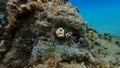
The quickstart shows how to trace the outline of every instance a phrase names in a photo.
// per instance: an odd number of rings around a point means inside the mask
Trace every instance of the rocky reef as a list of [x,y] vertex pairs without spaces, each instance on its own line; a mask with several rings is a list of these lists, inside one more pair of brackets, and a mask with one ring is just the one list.
[[6,8],[6,4],[7,0],[0,0],[0,25],[5,26],[8,24],[8,14]]
[[6,8],[9,16],[8,20],[8,24],[4,25],[4,27],[1,23],[0,28],[0,68],[116,68],[120,67],[120,47],[120,39],[117,39],[111,35],[107,34],[102,35],[100,34],[94,29],[85,22],[79,14],[79,12],[80,12],[78,8],[72,7],[71,3],[67,0],[10,0],[6,3],[7,7]]

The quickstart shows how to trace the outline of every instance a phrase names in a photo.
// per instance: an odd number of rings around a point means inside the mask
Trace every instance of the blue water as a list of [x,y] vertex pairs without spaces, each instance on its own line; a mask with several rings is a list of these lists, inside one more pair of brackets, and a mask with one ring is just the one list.
[[71,2],[73,6],[78,7],[80,9],[80,13],[85,21],[87,21],[89,25],[90,25],[95,28],[98,32],[103,33],[110,33],[117,36],[120,36],[120,0],[70,0],[70,2]]

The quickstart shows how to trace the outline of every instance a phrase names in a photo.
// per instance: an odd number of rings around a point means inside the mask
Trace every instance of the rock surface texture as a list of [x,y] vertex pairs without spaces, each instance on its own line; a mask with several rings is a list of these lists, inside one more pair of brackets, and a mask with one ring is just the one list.
[[79,12],[78,8],[73,8],[68,0],[10,0],[7,4],[7,9],[9,16],[9,24],[3,26],[2,24],[0,27],[0,68],[118,68],[120,65],[120,46],[119,42],[120,40],[115,38],[109,34],[101,35],[94,29],[91,27],[86,23],[84,21],[80,15],[79,16]]

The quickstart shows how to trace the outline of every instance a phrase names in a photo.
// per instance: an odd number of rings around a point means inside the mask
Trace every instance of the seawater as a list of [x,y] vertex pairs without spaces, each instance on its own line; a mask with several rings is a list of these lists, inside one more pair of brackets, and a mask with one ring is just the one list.
[[74,7],[78,7],[80,10],[80,15],[82,15],[83,19],[88,22],[89,26],[90,25],[98,31],[98,32],[103,33],[109,33],[116,36],[120,36],[120,0],[70,0],[70,1]]

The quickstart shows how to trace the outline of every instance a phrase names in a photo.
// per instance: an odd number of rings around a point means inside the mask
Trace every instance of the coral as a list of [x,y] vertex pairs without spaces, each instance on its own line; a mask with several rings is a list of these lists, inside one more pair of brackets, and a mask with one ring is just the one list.
[[97,38],[97,34],[95,32],[91,31],[89,31],[88,36],[87,34],[88,39],[92,41],[96,39]]
[[[7,8],[9,15],[9,22],[8,26],[4,27],[5,26],[0,26],[0,61],[0,66],[2,66],[2,68],[76,68],[99,68],[114,67],[118,67],[119,65],[119,53],[120,49],[116,45],[120,45],[118,41],[115,46],[112,46],[116,43],[110,42],[106,40],[109,37],[113,39],[114,40],[111,35],[100,36],[104,38],[101,38],[96,35],[100,35],[97,31],[84,22],[81,16],[78,15],[79,10],[77,8],[73,8],[68,0],[10,0],[7,4]],[[109,48],[112,47],[113,49]],[[110,63],[108,62],[111,61]]]
[[65,34],[65,36],[67,39],[70,38],[71,34],[70,32],[69,32]]
[[[31,2],[26,5],[24,4],[25,5],[20,5],[20,7],[16,6],[18,5],[13,3],[15,2],[11,3],[8,3],[9,7],[8,9],[9,9],[11,13],[9,14],[11,15],[10,20],[10,24],[8,26],[6,31],[4,35],[5,38],[3,39],[7,40],[8,38],[8,40],[12,39],[14,34],[13,34],[16,29],[21,28],[19,25],[23,26],[21,25],[25,23],[21,20],[26,19],[30,16],[35,14],[34,13],[33,11],[37,12],[35,11],[39,10],[38,6],[39,8],[41,4],[40,4],[39,0],[36,2]],[[14,9],[15,8],[17,9]],[[12,11],[13,10],[15,11]]]
[[48,68],[56,68],[58,63],[63,59],[60,57],[55,57],[47,61],[48,63]]
[[62,37],[63,38],[65,34],[65,30],[62,28],[58,28],[56,31],[56,36],[58,37]]
[[[37,14],[37,11],[39,11],[41,4],[40,0],[39,0],[32,2],[33,1],[26,3],[28,4],[20,4],[24,1],[20,0],[19,1],[18,0],[12,1],[8,2],[8,7],[10,18],[9,23],[10,23],[7,27],[6,32],[4,34],[4,39],[3,39],[4,41],[1,48],[6,51],[2,52],[2,54],[0,54],[0,57],[1,61],[0,62],[2,62],[4,62],[3,67],[5,66],[6,63],[7,65],[8,64],[10,60],[11,58],[10,56],[8,59],[8,56],[12,55],[16,52],[11,51],[9,54],[7,54],[6,53],[11,49],[12,49],[13,46],[15,46],[15,44],[19,42],[15,41],[15,37],[18,38],[19,38],[19,30],[20,32],[23,28],[25,31],[25,28],[26,30],[25,25],[26,27],[32,24],[34,24],[34,23],[36,19],[35,15]],[[33,21],[30,21],[28,22],[29,19],[33,19]],[[3,56],[5,55],[6,54],[6,58],[5,56],[3,59]],[[23,2],[27,2],[26,0]],[[10,67],[8,65],[6,66]],[[1,60],[4,59],[3,60],[3,61]]]
[[57,2],[57,0],[52,0],[52,4],[55,5],[57,5],[58,0]]

